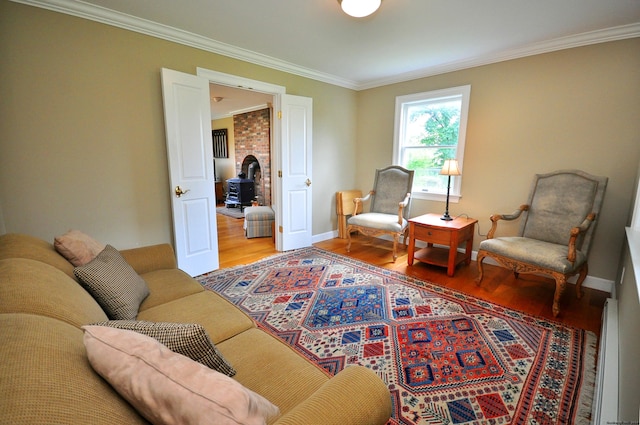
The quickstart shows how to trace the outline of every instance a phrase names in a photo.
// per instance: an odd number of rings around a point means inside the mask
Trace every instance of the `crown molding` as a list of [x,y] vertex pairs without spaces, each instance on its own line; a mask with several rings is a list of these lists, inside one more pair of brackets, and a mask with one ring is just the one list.
[[640,37],[640,23],[599,30],[528,45],[521,48],[481,56],[468,60],[453,62],[415,71],[399,74],[393,77],[363,81],[354,81],[303,67],[265,55],[220,42],[178,29],[77,0],[11,0],[17,3],[33,6],[94,21],[147,35],[254,64],[357,91],[413,80],[484,65],[571,48],[612,41]]
[[33,6],[105,24],[151,36],[217,54],[311,79],[351,89],[356,89],[357,82],[306,68],[265,55],[234,46],[155,22],[139,18],[109,9],[76,0],[10,0],[18,3]]
[[469,60],[459,61],[401,74],[388,78],[367,81],[357,85],[356,90],[361,90],[428,77],[485,65],[531,56],[567,49],[601,43],[640,37],[640,23],[636,23],[564,37],[528,45],[520,48],[477,57]]

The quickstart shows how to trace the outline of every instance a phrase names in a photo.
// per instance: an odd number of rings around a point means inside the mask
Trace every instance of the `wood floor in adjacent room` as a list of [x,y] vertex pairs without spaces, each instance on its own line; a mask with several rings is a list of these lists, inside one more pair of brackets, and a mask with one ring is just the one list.
[[[553,280],[532,275],[522,275],[517,279],[507,270],[491,265],[485,265],[485,276],[481,286],[476,285],[477,268],[475,263],[459,266],[454,277],[447,277],[445,268],[427,265],[416,261],[413,266],[407,266],[407,250],[401,249],[395,264],[392,260],[391,251],[391,242],[357,235],[353,237],[351,253],[346,252],[346,240],[337,238],[313,244],[316,247],[399,272],[446,287],[513,309],[544,318],[554,319],[551,310],[555,286]],[[217,214],[220,268],[227,268],[237,265],[248,264],[277,253],[271,238],[246,239],[242,228],[243,220]],[[568,285],[560,303],[561,313],[556,320],[571,326],[589,330],[599,335],[603,308],[608,293],[584,287],[582,299],[576,298],[574,285]]]

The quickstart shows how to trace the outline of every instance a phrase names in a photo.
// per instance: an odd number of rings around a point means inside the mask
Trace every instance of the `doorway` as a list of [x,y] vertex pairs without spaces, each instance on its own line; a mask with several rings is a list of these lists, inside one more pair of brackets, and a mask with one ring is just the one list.
[[[270,175],[273,104],[273,95],[245,89],[210,83],[209,87],[210,91],[212,129],[227,129],[228,148],[225,156],[214,157],[216,172],[216,181],[221,182],[226,192],[226,180],[237,177],[238,172],[245,171],[242,162],[246,156],[251,155],[258,158],[261,169],[261,176],[264,181],[265,173]],[[260,204],[271,205],[271,193]],[[242,128],[239,135],[235,135],[237,126]],[[256,148],[260,152],[253,152]]]
[[275,215],[275,238],[277,251],[285,251],[310,246],[312,242],[312,140],[313,102],[311,98],[286,94],[286,87],[202,68],[197,68],[197,76],[205,79],[210,83],[249,90],[272,96],[274,109],[270,145],[272,162],[277,170],[277,178],[274,179],[272,189],[272,204]]
[[[213,151],[209,84],[214,83],[255,90],[272,95],[278,116],[272,125],[271,154],[278,173],[273,189],[273,207],[275,215],[275,238],[277,251],[286,251],[311,246],[312,240],[312,98],[286,94],[284,87],[200,68],[196,76],[164,68],[161,73],[169,169],[169,186],[172,193],[173,226],[178,264],[180,268],[188,269],[191,275],[218,269],[216,214],[212,216],[211,211],[215,203]],[[205,184],[197,192],[185,186],[194,182]],[[186,208],[195,201],[199,201],[198,208]],[[207,232],[186,231],[206,228]],[[196,181],[193,177],[194,171],[199,171]]]
[[[224,203],[225,195],[229,190],[229,180],[237,180],[240,174],[254,183],[255,200],[261,205],[272,206],[271,179],[271,151],[273,104],[273,95],[245,89],[210,83],[212,130],[227,129],[227,147],[225,157],[214,157],[216,182],[222,189]],[[242,208],[226,208],[230,206],[218,203],[218,207],[223,215],[218,213],[218,238],[222,243],[219,247],[219,255],[221,267],[232,265],[241,259],[241,254],[234,251],[240,249],[253,251],[258,250],[267,254],[277,253],[272,238],[245,239],[242,227],[244,218],[225,218],[231,215],[238,217],[243,217]]]

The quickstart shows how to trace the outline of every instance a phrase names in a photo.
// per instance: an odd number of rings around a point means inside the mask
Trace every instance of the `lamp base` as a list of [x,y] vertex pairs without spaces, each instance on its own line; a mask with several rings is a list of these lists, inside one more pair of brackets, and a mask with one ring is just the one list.
[[442,217],[441,216],[441,220],[448,221],[450,221],[454,219],[450,217],[449,212],[449,199],[451,183],[451,175],[448,175],[448,182],[447,189],[446,204],[445,211]]

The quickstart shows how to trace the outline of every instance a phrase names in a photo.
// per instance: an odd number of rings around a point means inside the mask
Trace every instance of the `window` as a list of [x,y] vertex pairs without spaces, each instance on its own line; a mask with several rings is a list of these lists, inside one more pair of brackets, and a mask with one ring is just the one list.
[[[464,148],[468,108],[470,93],[470,85],[396,97],[396,109],[394,143],[394,163],[415,171],[412,192],[412,197],[420,199],[444,200],[447,192],[448,177],[439,174],[445,159],[457,159],[461,172],[463,167]],[[451,200],[456,201],[460,198],[461,176],[451,176]]]

